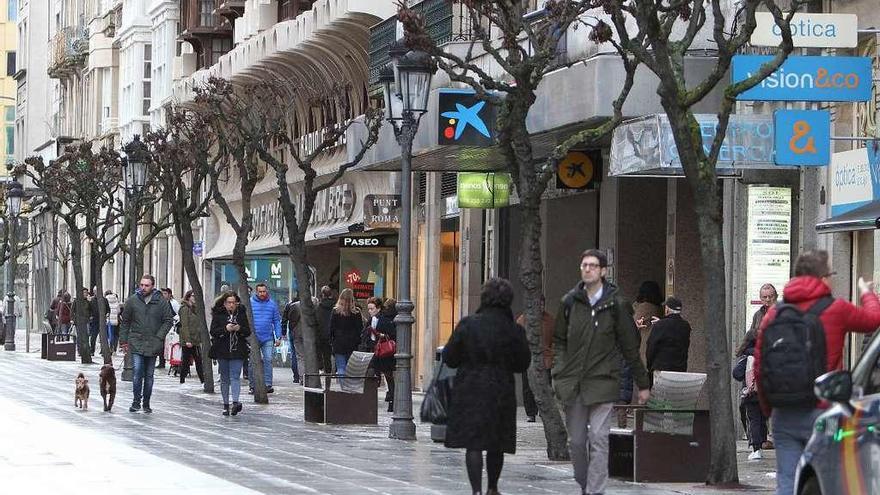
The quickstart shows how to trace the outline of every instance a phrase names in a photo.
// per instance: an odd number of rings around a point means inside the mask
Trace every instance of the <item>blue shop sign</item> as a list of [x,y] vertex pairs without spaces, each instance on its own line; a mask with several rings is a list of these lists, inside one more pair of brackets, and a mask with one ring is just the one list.
[[[773,139],[774,133],[772,121],[766,116],[731,116],[725,138],[719,151],[717,165],[722,166],[738,163],[766,164],[773,163]],[[709,154],[717,133],[717,117],[713,115],[701,115],[696,116],[703,142],[704,153]],[[670,127],[664,129],[662,140],[663,144],[662,153],[665,161],[681,165],[677,147]]]
[[775,161],[777,165],[808,166],[824,166],[829,164],[830,158],[830,113],[826,111],[802,110],[777,110],[774,114],[775,140],[776,157]]
[[[872,84],[872,63],[869,57],[832,57],[810,56],[791,56],[775,71],[754,87],[738,96],[738,100],[777,101],[867,101],[871,98]],[[733,57],[732,70],[732,81],[735,83],[746,79],[757,72],[763,64],[773,59],[773,56],[738,55]]]

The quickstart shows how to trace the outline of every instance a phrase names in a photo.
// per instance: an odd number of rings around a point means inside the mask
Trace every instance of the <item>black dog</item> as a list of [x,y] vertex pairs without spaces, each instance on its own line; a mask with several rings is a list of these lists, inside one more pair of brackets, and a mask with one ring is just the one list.
[[100,392],[104,402],[104,411],[111,411],[115,399],[116,391],[116,379],[115,370],[111,364],[106,364],[102,366],[99,374],[100,382]]

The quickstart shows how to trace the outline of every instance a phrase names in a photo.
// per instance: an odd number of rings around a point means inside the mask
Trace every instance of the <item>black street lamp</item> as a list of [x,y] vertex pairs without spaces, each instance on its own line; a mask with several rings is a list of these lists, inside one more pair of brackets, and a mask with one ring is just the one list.
[[414,440],[416,430],[412,410],[412,379],[411,375],[413,310],[414,305],[411,299],[410,279],[411,253],[412,190],[411,171],[412,145],[421,117],[427,110],[432,76],[435,70],[429,54],[419,51],[407,51],[400,42],[395,42],[389,51],[393,65],[384,69],[380,74],[385,104],[385,118],[392,124],[397,142],[401,147],[401,170],[402,178],[401,197],[403,211],[401,221],[399,245],[399,276],[396,324],[397,328],[397,344],[394,401],[394,411],[389,433],[391,439]]
[[15,306],[15,269],[17,253],[16,223],[21,210],[21,206],[24,194],[23,186],[13,173],[12,181],[7,184],[6,196],[7,230],[9,255],[6,266],[7,303],[6,308],[4,347],[5,351],[15,351],[15,329],[16,325]]
[[[122,159],[124,185],[129,206],[131,229],[129,255],[129,282],[131,286],[128,297],[132,297],[139,281],[136,271],[136,256],[139,212],[138,212],[141,194],[146,182],[148,164],[149,160],[149,148],[140,139],[140,135],[134,135],[133,139],[121,150],[126,154]],[[127,352],[124,357],[124,366],[122,376],[122,381],[133,381],[133,366],[131,353]]]

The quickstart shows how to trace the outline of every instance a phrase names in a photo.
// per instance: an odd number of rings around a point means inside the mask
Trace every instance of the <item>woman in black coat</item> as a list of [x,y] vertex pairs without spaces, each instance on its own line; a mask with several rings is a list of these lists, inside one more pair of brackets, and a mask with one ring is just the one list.
[[[372,297],[367,300],[367,309],[369,317],[361,337],[361,350],[365,352],[375,352],[375,348],[380,339],[386,338],[396,342],[396,328],[392,321],[384,315],[382,301],[376,297]],[[395,359],[394,355],[383,357],[374,357],[371,364],[377,375],[384,375],[388,388],[384,401],[389,402],[388,412],[393,412],[394,381]]]
[[240,379],[244,361],[248,354],[249,350],[247,338],[251,333],[245,307],[241,305],[240,297],[235,292],[225,292],[216,301],[212,310],[212,318],[210,332],[212,344],[209,353],[210,358],[217,360],[221,378],[221,393],[223,400],[223,416],[230,416],[229,393],[231,388],[233,404],[230,412],[233,416],[238,414],[242,409],[242,405],[239,400],[241,384]]
[[451,448],[465,448],[468,477],[474,494],[480,494],[483,459],[482,451],[486,451],[486,464],[488,479],[487,495],[498,494],[497,484],[503,464],[503,453],[515,454],[516,432],[516,398],[514,373],[523,373],[529,368],[530,354],[524,329],[515,323],[511,309],[513,291],[509,281],[499,278],[492,278],[482,287],[480,307],[475,314],[461,320],[443,350],[443,360],[450,368],[457,368],[448,416],[445,446]]
[[330,343],[336,366],[336,374],[344,375],[348,360],[353,352],[358,349],[361,342],[361,335],[364,323],[359,309],[357,306],[351,289],[343,289],[330,316]]

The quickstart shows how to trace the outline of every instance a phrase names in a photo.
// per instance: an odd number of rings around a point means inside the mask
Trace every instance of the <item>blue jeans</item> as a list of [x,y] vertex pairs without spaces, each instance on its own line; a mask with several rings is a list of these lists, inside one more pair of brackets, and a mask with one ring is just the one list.
[[243,364],[243,360],[237,359],[232,360],[228,359],[219,359],[218,364],[221,380],[221,394],[224,405],[229,405],[229,394],[231,385],[232,398],[233,402],[239,402],[241,383],[241,375]]
[[109,345],[111,349],[116,349],[116,326],[109,323],[107,323],[107,336]]
[[336,365],[336,374],[340,375],[344,375],[350,355],[342,354],[334,354],[334,357]]
[[143,405],[149,405],[151,396],[154,379],[154,372],[157,356],[145,356],[140,354],[132,353],[132,362],[134,370],[133,383],[133,404],[139,406],[143,398]]
[[[264,381],[267,388],[272,386],[272,361],[275,347],[274,346],[274,340],[270,340],[260,344],[260,349],[263,366]],[[249,362],[248,367],[248,376],[251,384],[250,387],[252,391],[254,387],[252,384],[254,380],[253,363]]]
[[777,473],[777,495],[794,495],[795,491],[794,480],[796,469],[801,456],[812,434],[815,421],[821,412],[815,409],[777,408],[772,411],[771,422],[776,453]]

